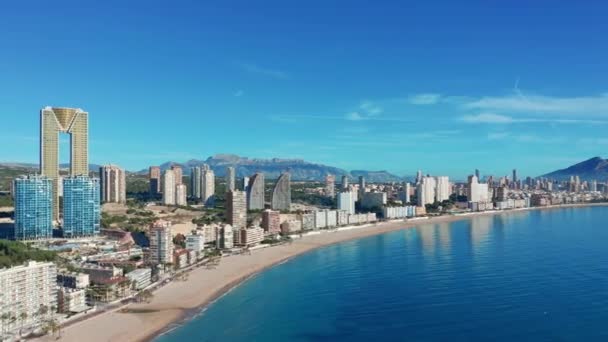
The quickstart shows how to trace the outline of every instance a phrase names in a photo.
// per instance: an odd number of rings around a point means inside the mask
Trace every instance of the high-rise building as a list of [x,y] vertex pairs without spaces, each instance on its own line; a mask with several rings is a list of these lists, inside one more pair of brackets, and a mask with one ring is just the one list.
[[70,170],[69,174],[73,176],[89,174],[88,155],[88,113],[81,109],[52,107],[47,107],[40,110],[40,166],[41,174],[51,179],[53,186],[53,215],[54,219],[59,219],[59,133],[66,133],[70,135]]
[[219,249],[229,249],[233,248],[234,244],[234,228],[229,224],[225,224],[217,227],[217,234],[216,247]]
[[152,195],[156,195],[160,193],[161,191],[161,171],[160,167],[156,166],[151,166],[149,169],[149,174],[150,194]]
[[512,172],[512,180],[514,184],[516,184],[518,180],[517,174],[517,170],[515,169],[513,169]]
[[202,172],[201,167],[195,166],[196,167],[191,167],[190,172],[190,186],[189,190],[190,192],[190,196],[195,199],[199,199],[201,198],[202,190]]
[[344,192],[348,191],[349,187],[348,181],[348,177],[345,175],[343,175],[341,179],[341,191]]
[[25,240],[46,239],[52,237],[53,223],[53,199],[52,180],[43,176],[29,176],[15,179],[14,184],[14,195],[15,209],[14,216],[15,220],[14,229],[14,239],[19,240]]
[[208,165],[204,165],[202,170],[201,187],[201,197],[202,203],[206,206],[210,207],[214,206],[215,198],[215,178],[214,171],[209,168]]
[[183,171],[181,166],[179,165],[172,165],[171,168],[172,171],[173,169],[175,176],[175,185],[182,184],[183,180]]
[[170,222],[159,220],[152,224],[149,230],[150,251],[149,258],[149,262],[152,264],[162,264],[171,263],[173,259],[173,249],[172,230]]
[[417,187],[417,206],[424,206],[427,204],[432,204],[435,202],[436,194],[435,196],[436,186],[436,182],[435,178],[431,177],[423,177]]
[[476,175],[478,182],[481,178],[480,177],[480,173],[479,169],[475,169],[475,177]]
[[330,174],[327,174],[325,178],[325,196],[332,198],[336,197],[335,196],[335,176]]
[[226,218],[228,223],[235,229],[245,228],[247,225],[247,202],[246,193],[243,191],[233,190],[235,191],[229,191],[226,195]]
[[[0,322],[0,334],[15,334],[24,327],[35,328],[42,326],[54,314],[50,308],[57,307],[57,272],[55,264],[51,262],[42,262],[30,261],[24,265],[0,269],[0,282],[2,290],[0,294],[0,314],[3,318]],[[4,319],[7,317],[14,317],[17,319]]]
[[474,175],[468,176],[468,202],[488,202],[488,187],[487,183],[479,183],[478,178]]
[[438,176],[440,177],[436,177],[436,201],[441,202],[449,199],[451,192],[451,188],[449,180],[449,177],[445,176]]
[[262,212],[262,222],[261,226],[267,232],[271,234],[276,234],[280,233],[280,212],[272,210],[267,209]]
[[338,210],[344,210],[348,212],[350,214],[354,214],[355,212],[355,205],[356,197],[354,193],[352,192],[342,192],[337,195],[337,206]]
[[265,205],[265,195],[264,174],[259,172],[250,177],[247,192],[247,206],[248,210],[257,210],[264,209]]
[[241,190],[247,192],[248,190],[249,181],[249,177],[244,176],[242,182],[242,186]]
[[362,201],[366,191],[366,186],[365,179],[363,176],[359,176],[359,185],[358,200],[361,201]]
[[172,170],[165,170],[163,177],[163,205],[175,205],[176,201],[175,196],[176,187],[175,180],[175,172]]
[[101,203],[126,203],[126,177],[124,169],[114,165],[101,166],[99,171],[100,177],[101,199]]
[[596,180],[592,180],[589,187],[589,191],[596,192],[598,191],[597,182]]
[[177,186],[176,184],[175,197],[175,204],[179,206],[187,206],[187,188],[185,184],[178,184]]
[[100,204],[100,186],[98,178],[91,178],[87,176],[74,176],[63,179],[63,219],[62,232],[63,236],[69,238],[93,236],[99,234],[101,213]]
[[403,187],[403,191],[401,194],[401,199],[404,204],[410,202],[411,190],[411,184],[408,182],[404,182]]
[[254,227],[250,228],[234,229],[234,244],[240,246],[253,246],[258,244],[263,241],[264,237],[264,229],[260,227]]
[[226,168],[226,192],[230,191],[235,190],[236,179],[236,175],[235,168],[231,166]]
[[422,180],[423,175],[422,170],[418,170],[417,173],[415,182],[417,183],[415,184],[419,184]]
[[290,173],[285,172],[278,178],[272,193],[271,204],[271,208],[274,210],[285,210],[289,211],[291,207],[291,194]]

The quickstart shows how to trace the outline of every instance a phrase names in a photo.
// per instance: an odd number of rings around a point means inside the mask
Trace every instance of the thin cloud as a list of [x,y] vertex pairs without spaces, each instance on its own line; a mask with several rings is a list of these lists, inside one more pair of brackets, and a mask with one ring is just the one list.
[[236,97],[240,97],[244,95],[244,91],[239,89],[240,90],[238,90],[233,94],[235,98]]
[[464,108],[471,109],[494,111],[513,113],[540,113],[547,114],[578,115],[608,116],[608,95],[607,93],[596,96],[571,97],[531,96],[523,96],[519,94],[497,97],[485,97],[468,102],[464,104]]
[[283,71],[262,67],[258,65],[250,63],[237,63],[237,66],[250,73],[259,74],[271,77],[278,79],[289,79],[289,74]]
[[441,98],[441,94],[429,93],[421,93],[423,94],[418,94],[409,96],[407,100],[410,104],[417,105],[431,105],[435,104],[439,102]]
[[475,115],[466,115],[461,118],[462,121],[469,123],[481,123],[502,124],[508,124],[514,122],[513,118],[509,116],[502,115],[491,113],[482,113]]
[[367,115],[371,116],[375,116],[380,114],[383,112],[383,108],[370,101],[363,101],[359,107],[360,110],[365,112]]
[[357,121],[366,120],[367,118],[363,116],[358,112],[349,112],[351,113],[347,113],[345,119],[351,121]]

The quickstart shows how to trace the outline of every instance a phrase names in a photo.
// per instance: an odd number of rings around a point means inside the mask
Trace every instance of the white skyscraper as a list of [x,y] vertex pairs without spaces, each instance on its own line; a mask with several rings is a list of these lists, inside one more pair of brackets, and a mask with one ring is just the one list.
[[201,197],[201,167],[196,166],[191,168],[190,177],[190,189],[189,187],[190,195],[191,197],[197,199]]
[[436,181],[434,177],[422,177],[420,182],[417,188],[418,206],[423,206],[427,204],[431,204],[435,202]]
[[449,177],[445,176],[438,176],[440,177],[436,177],[436,199],[439,203],[445,200],[448,200],[451,192],[450,189]]
[[175,197],[176,205],[182,206],[186,206],[187,204],[187,188],[185,184],[179,184],[176,186]]
[[338,210],[345,210],[350,214],[354,214],[355,212],[355,205],[356,197],[355,193],[351,192],[340,192],[337,196],[337,206]]
[[411,184],[408,182],[404,182],[403,187],[403,191],[401,194],[401,199],[403,203],[409,203],[410,201],[411,188]]
[[149,230],[150,252],[149,257],[149,261],[154,264],[163,264],[172,262],[173,256],[173,251],[172,230],[170,222],[159,220],[152,225]]
[[165,170],[163,177],[163,205],[176,205],[175,193],[176,189],[175,178],[175,174],[173,170]]
[[215,176],[213,171],[207,167],[203,169],[201,179],[201,195],[202,203],[206,206],[213,206],[214,202],[215,188]]
[[235,190],[236,176],[235,168],[233,167],[228,167],[226,170],[226,192]]
[[116,203],[126,203],[126,180],[125,171],[117,166],[113,165],[100,166],[100,175],[101,203],[107,203],[111,202]]
[[468,179],[468,202],[488,202],[489,197],[488,194],[488,187],[487,183],[478,183],[478,179],[475,175],[471,175]]

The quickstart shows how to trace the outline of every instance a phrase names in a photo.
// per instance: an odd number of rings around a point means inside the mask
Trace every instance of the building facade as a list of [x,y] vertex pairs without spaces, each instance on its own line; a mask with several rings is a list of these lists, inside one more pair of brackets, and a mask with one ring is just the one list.
[[26,264],[9,268],[0,269],[0,313],[1,317],[15,317],[15,319],[0,319],[0,333],[15,333],[23,327],[32,328],[41,326],[52,314],[52,308],[57,306],[56,265],[51,262],[39,262],[31,261]]
[[59,145],[59,133],[65,133],[70,135],[70,176],[89,175],[88,148],[88,113],[81,109],[57,107],[47,107],[40,110],[40,168],[41,174],[51,179],[53,186],[53,216],[55,220],[59,219]]
[[335,176],[331,174],[327,174],[325,178],[325,196],[332,198],[336,197],[335,196]]
[[187,200],[187,188],[185,184],[178,184],[177,186],[176,184],[175,197],[176,202],[175,204],[179,206],[186,206],[188,205]]
[[265,205],[265,192],[264,173],[257,173],[250,177],[247,192],[247,210],[260,210],[264,209]]
[[214,206],[215,198],[215,176],[213,171],[207,166],[209,165],[204,165],[202,172],[201,187],[201,198],[202,202],[205,206],[210,207]]
[[289,211],[291,207],[291,192],[290,173],[284,172],[278,179],[273,190],[271,201],[271,208],[274,210],[284,210]]
[[107,165],[100,167],[99,173],[100,177],[101,201],[103,203],[126,203],[126,177],[125,170],[115,165]]
[[354,214],[355,212],[355,206],[356,198],[355,193],[351,192],[342,192],[338,194],[337,199],[337,207],[339,210],[343,210],[349,213],[350,214]]
[[149,182],[150,190],[149,190],[151,195],[157,195],[162,192],[161,191],[161,171],[160,167],[156,166],[151,166],[149,169]]
[[183,170],[181,166],[179,165],[173,165],[172,164],[171,169],[174,173],[175,177],[175,185],[182,184],[183,180]]
[[227,222],[235,229],[239,229],[247,227],[247,202],[246,193],[242,191],[235,190],[233,191],[229,191],[226,195],[226,216]]
[[176,189],[176,176],[174,170],[165,170],[163,177],[163,205],[175,205],[176,203],[175,193]]
[[437,202],[442,202],[449,199],[451,192],[451,188],[449,180],[449,177],[445,176],[438,176],[440,177],[436,177],[436,185],[435,198]]
[[149,260],[151,264],[164,264],[172,262],[173,252],[173,245],[171,223],[160,220],[152,224],[149,231],[150,249]]
[[236,172],[234,167],[231,166],[226,168],[226,192],[234,190],[236,190],[235,186],[236,182]]
[[14,216],[15,220],[13,238],[17,240],[28,240],[47,239],[52,237],[53,225],[53,200],[52,179],[42,176],[28,176],[15,179],[14,184],[14,197],[15,209]]
[[76,176],[63,179],[63,219],[62,232],[63,236],[68,238],[87,237],[98,235],[100,231],[101,208],[100,207],[100,188],[98,179],[85,176]]
[[281,212],[267,209],[262,212],[262,222],[261,227],[264,228],[265,232],[269,234],[277,234],[281,232],[280,223],[280,213]]
[[197,167],[192,167],[190,170],[190,184],[189,193],[190,197],[196,199],[200,199],[201,197],[201,189],[202,171],[201,167],[195,166]]

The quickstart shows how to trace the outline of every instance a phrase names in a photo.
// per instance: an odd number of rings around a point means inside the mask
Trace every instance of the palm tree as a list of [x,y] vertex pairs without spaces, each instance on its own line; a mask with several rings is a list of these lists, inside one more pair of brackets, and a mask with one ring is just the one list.
[[25,312],[21,312],[20,317],[19,315],[20,322],[19,337],[20,335],[21,337],[24,324],[28,317],[28,314]]

